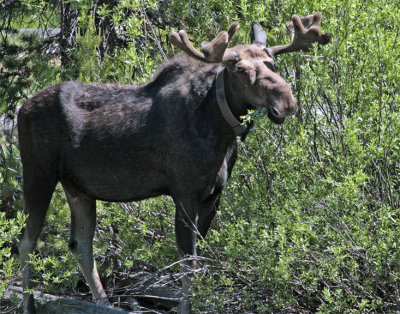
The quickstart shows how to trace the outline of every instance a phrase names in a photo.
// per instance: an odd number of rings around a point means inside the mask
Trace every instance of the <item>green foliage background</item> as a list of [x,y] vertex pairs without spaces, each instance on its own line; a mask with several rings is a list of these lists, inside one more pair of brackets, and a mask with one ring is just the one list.
[[[192,41],[198,48],[201,41],[209,40],[233,21],[240,21],[241,28],[233,44],[249,42],[250,23],[257,20],[266,28],[269,46],[289,41],[284,26],[292,14],[307,15],[318,10],[324,14],[322,29],[333,34],[333,43],[310,53],[296,53],[278,58],[278,72],[290,83],[299,107],[298,113],[281,126],[274,126],[260,111],[253,114],[257,119],[257,130],[239,145],[240,157],[223,198],[220,210],[205,241],[199,244],[207,261],[202,262],[192,290],[195,312],[335,312],[339,313],[392,312],[400,309],[400,226],[399,164],[400,150],[400,2],[396,0],[303,1],[285,0],[256,1],[236,0],[181,1],[129,0],[106,3],[96,8],[97,15],[110,21],[128,39],[126,44],[99,59],[98,54],[102,34],[95,29],[92,1],[69,1],[79,12],[79,33],[76,46],[69,51],[76,61],[61,77],[86,81],[141,83],[148,80],[165,57],[175,53],[166,38],[174,30],[186,28]],[[144,270],[153,272],[178,260],[174,239],[172,202],[165,197],[124,205],[99,203],[95,247],[98,265],[110,292],[118,280],[125,280],[133,271]],[[59,62],[36,51],[34,39],[16,39],[3,33],[0,51],[0,112],[12,118],[18,105],[44,87],[61,80]],[[38,258],[34,260],[37,280],[48,293],[77,295],[77,284],[82,277],[67,248],[69,213],[62,191],[57,188],[39,246]],[[21,172],[15,140],[1,134],[0,167],[0,207],[5,214],[0,216],[0,260],[2,277],[9,279],[0,286],[0,294],[18,275],[16,256],[11,255],[10,245],[23,222],[19,182],[15,177]],[[32,15],[49,14],[58,2],[20,1],[20,9],[26,14],[12,16],[13,28],[21,18],[28,27],[40,27],[27,20],[27,11]],[[57,26],[58,17],[49,19]]]

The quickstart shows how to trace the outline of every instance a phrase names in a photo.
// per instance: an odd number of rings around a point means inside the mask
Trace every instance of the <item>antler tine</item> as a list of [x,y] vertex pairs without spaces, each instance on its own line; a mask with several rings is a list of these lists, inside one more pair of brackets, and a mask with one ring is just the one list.
[[228,32],[224,31],[220,32],[211,42],[202,48],[202,53],[195,49],[188,39],[186,32],[182,30],[177,33],[175,32],[170,35],[170,40],[172,44],[189,55],[201,61],[209,63],[219,63],[223,61],[223,57],[226,49],[227,49],[229,42],[233,36],[237,31],[239,27],[239,23],[235,22],[229,28]]
[[172,44],[189,55],[193,57],[202,61],[205,61],[205,56],[195,49],[190,42],[186,33],[184,30],[181,30],[177,33],[175,32],[170,35],[170,40]]
[[268,48],[268,53],[272,56],[290,52],[299,51],[310,51],[312,47],[313,43],[317,42],[322,45],[329,43],[331,39],[331,34],[321,34],[320,25],[322,17],[322,13],[316,12],[317,13],[300,18],[299,16],[295,15],[292,16],[292,21],[286,24],[286,27],[290,34],[291,43],[287,45],[276,46]]

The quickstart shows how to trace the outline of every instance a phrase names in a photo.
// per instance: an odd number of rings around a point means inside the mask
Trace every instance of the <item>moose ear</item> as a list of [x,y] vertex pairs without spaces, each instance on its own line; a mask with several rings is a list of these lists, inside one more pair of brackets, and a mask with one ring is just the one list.
[[252,44],[259,44],[263,46],[266,46],[267,37],[265,32],[262,26],[259,24],[255,22],[253,22],[251,28],[251,33],[250,35]]

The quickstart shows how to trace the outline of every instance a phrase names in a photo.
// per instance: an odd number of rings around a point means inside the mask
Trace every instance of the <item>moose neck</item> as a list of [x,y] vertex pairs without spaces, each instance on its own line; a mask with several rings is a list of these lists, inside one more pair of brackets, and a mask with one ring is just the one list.
[[225,69],[223,75],[224,81],[225,97],[231,111],[234,117],[239,121],[240,121],[240,117],[247,114],[249,107],[249,105],[243,101],[242,102],[241,91],[237,90],[235,85],[231,78],[227,69]]

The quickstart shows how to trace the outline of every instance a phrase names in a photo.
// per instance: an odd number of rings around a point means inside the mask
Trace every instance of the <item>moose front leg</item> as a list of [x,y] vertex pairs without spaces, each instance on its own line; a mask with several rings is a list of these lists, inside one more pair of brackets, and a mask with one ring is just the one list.
[[175,229],[177,246],[178,248],[181,260],[180,265],[182,277],[182,298],[178,309],[178,313],[189,313],[191,307],[189,297],[189,291],[193,275],[193,271],[196,267],[196,240],[198,231],[197,230],[197,216],[199,204],[195,198],[187,198],[180,200],[175,200],[176,208]]
[[200,239],[204,239],[206,237],[207,233],[219,207],[220,199],[222,190],[221,188],[216,191],[205,201],[200,205],[198,217],[198,229],[199,235],[198,235]]

